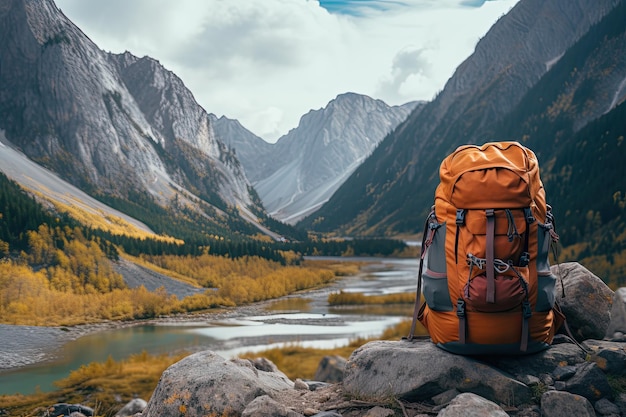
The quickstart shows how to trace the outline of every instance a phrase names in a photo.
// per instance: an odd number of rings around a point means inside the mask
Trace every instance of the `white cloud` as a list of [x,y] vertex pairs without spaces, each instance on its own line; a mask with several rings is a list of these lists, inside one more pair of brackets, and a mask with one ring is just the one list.
[[273,141],[297,125],[299,118],[310,110],[322,107],[337,95],[349,91],[368,95],[394,105],[419,99],[430,100],[444,85],[455,69],[472,51],[477,42],[498,18],[509,10],[518,0],[479,1],[457,0],[431,0],[321,1],[331,12],[314,0],[132,0],[110,0],[103,2],[92,0],[56,0],[58,6],[102,49],[119,53],[128,50],[138,56],[149,55],[180,76],[202,106],[209,112],[237,119],[251,131],[269,141]]

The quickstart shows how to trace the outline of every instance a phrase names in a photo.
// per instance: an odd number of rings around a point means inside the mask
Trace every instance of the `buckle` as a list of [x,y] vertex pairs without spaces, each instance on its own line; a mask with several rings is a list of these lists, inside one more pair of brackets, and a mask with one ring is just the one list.
[[456,225],[459,226],[463,225],[465,222],[465,218],[466,210],[462,209],[457,209],[456,212]]
[[458,299],[457,302],[457,311],[456,313],[457,317],[462,318],[466,317],[465,316],[465,301],[462,299]]

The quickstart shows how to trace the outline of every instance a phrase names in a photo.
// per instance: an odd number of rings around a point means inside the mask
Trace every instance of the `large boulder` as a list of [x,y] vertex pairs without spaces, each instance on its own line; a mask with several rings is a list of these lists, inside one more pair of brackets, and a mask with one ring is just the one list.
[[577,262],[570,262],[551,266],[551,271],[557,277],[556,288],[556,294],[557,300],[565,315],[569,327],[575,338],[579,341],[590,339],[603,339],[607,332],[610,320],[610,315],[613,299],[613,291],[599,278]]
[[542,416],[549,417],[568,417],[572,416],[581,417],[595,417],[596,415],[594,409],[589,401],[584,397],[566,392],[554,391],[548,391],[541,396],[541,406]]
[[398,398],[409,401],[421,401],[429,399],[450,389],[477,394],[491,401],[507,404],[520,404],[528,402],[531,395],[528,386],[483,363],[471,358],[448,353],[430,343],[399,341],[375,341],[366,344],[354,351],[347,363],[343,383],[345,392],[357,398],[372,401],[384,401],[390,398]]
[[622,340],[626,334],[626,287],[621,287],[614,294],[612,305],[610,312],[610,322],[605,336],[610,339]]
[[208,415],[241,415],[247,405],[257,397],[265,395],[271,396],[285,390],[293,390],[293,383],[283,373],[262,371],[254,367],[251,361],[239,359],[227,360],[211,351],[204,351],[193,354],[170,366],[162,375],[157,386],[142,415],[144,417],[200,417]]

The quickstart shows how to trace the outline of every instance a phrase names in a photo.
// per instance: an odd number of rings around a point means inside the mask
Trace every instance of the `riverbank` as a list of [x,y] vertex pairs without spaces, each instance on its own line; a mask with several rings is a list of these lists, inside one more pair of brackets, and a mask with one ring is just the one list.
[[275,300],[268,300],[244,306],[220,309],[199,313],[189,313],[157,318],[144,320],[124,321],[111,321],[64,327],[47,327],[10,325],[0,324],[0,372],[12,370],[31,365],[42,363],[55,358],[59,348],[69,342],[90,334],[110,330],[142,325],[192,322],[224,319],[267,314],[266,307]]
[[[399,283],[396,278],[395,268],[387,264],[403,264],[410,263],[409,269],[415,269],[414,261],[394,259],[373,258],[359,261],[365,262],[358,274],[342,277],[327,286],[306,290],[282,297],[237,307],[220,308],[197,313],[187,313],[145,320],[123,321],[112,321],[64,327],[47,327],[0,325],[0,374],[55,360],[62,352],[66,344],[82,337],[102,332],[117,330],[134,326],[206,323],[224,320],[276,314],[275,303],[279,303],[281,312],[300,308],[288,300],[306,298],[309,311],[328,312],[327,298],[329,293],[347,289],[368,294],[377,294],[412,291],[414,283],[411,277],[408,288],[402,278]],[[328,314],[323,321],[325,326],[342,324],[341,319],[334,319]],[[302,324],[313,324],[310,319],[305,319]],[[268,308],[274,304],[274,308]]]

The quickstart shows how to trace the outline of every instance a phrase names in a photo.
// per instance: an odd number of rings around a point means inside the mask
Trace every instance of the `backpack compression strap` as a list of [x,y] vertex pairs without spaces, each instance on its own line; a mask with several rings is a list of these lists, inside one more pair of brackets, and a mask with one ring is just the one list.
[[495,303],[495,283],[494,260],[494,251],[495,229],[495,214],[494,209],[487,209],[486,212],[487,223],[486,232],[486,268],[487,286],[486,303]]

